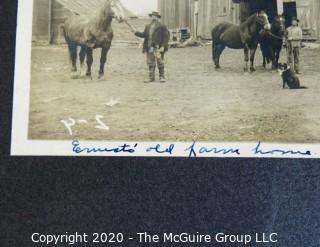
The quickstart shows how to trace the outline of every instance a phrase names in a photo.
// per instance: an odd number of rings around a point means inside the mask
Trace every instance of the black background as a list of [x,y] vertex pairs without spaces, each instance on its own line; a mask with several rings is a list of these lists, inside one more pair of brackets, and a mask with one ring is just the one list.
[[[122,232],[132,234],[141,231],[160,233],[167,231],[212,233],[221,232],[232,233],[277,232],[280,240],[278,244],[257,246],[297,246],[320,247],[320,163],[315,160],[198,159],[112,158],[65,158],[9,157],[10,143],[16,19],[17,2],[12,0],[1,0],[0,5],[0,53],[1,102],[0,116],[1,124],[0,209],[0,246],[20,247],[39,246],[31,244],[30,237],[32,232],[50,233],[79,232]],[[123,246],[140,246],[134,240]],[[233,246],[227,243],[216,246]],[[206,246],[200,243],[193,246]]]

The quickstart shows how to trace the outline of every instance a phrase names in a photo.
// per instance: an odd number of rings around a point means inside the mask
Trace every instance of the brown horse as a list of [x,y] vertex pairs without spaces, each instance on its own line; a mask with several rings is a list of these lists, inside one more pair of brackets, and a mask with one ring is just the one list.
[[68,47],[72,64],[71,72],[77,72],[77,50],[78,46],[82,47],[79,54],[81,69],[83,68],[85,58],[87,57],[87,68],[86,75],[91,77],[91,67],[93,63],[93,49],[101,48],[101,53],[99,75],[100,79],[104,74],[104,67],[107,60],[107,55],[113,39],[113,31],[111,25],[113,18],[116,18],[120,23],[125,17],[125,9],[119,0],[105,0],[105,2],[101,9],[97,13],[91,17],[87,17],[78,15],[72,15],[64,22],[64,34]]
[[245,63],[244,70],[248,72],[249,50],[250,52],[250,70],[251,72],[255,71],[254,64],[254,60],[255,54],[258,44],[260,31],[264,29],[270,30],[270,25],[267,14],[263,11],[261,11],[252,15],[244,22],[240,25],[237,25],[226,22],[223,22],[214,27],[212,31],[212,55],[215,66],[218,70],[220,67],[220,57],[224,49],[227,47],[234,49],[244,49],[245,59]]
[[282,49],[285,32],[286,31],[285,26],[285,19],[283,15],[276,15],[273,21],[272,22],[270,31],[265,31],[261,32],[260,37],[260,48],[262,52],[263,58],[263,67],[266,68],[266,64],[272,62],[272,69],[277,69],[280,55]]

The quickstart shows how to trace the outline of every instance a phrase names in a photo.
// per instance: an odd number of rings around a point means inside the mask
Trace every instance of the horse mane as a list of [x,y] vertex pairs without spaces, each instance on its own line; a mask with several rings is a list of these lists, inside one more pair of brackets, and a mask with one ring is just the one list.
[[280,27],[281,25],[280,21],[281,23],[281,18],[282,18],[284,17],[280,15],[276,15],[273,20],[271,24],[273,26],[275,26],[277,23]]
[[250,27],[253,21],[252,20],[256,17],[257,13],[254,14],[247,18],[247,20],[240,24],[240,28],[241,38],[243,42],[247,39],[250,33]]
[[280,22],[283,17],[283,15],[276,15],[273,20],[271,24],[271,28],[270,33],[269,35],[277,39],[282,40],[285,32],[285,26],[282,31],[281,28],[281,24]]
[[90,18],[89,23],[90,27],[95,30],[102,30],[106,31],[110,26],[113,18],[113,14],[110,5],[110,0],[106,0],[106,1],[102,6],[96,13],[95,15]]
[[240,26],[241,26],[241,25],[246,26],[251,23],[254,18],[256,18],[257,14],[258,13],[255,13],[253,14],[247,18],[247,20],[242,23]]
[[[256,24],[257,23],[253,20],[257,17],[258,13],[255,13],[253,14],[246,19],[248,20],[245,21],[239,26],[241,39],[243,43],[249,38],[253,35],[257,35],[259,33],[253,33],[252,30],[252,24]],[[258,31],[258,28],[257,29]]]

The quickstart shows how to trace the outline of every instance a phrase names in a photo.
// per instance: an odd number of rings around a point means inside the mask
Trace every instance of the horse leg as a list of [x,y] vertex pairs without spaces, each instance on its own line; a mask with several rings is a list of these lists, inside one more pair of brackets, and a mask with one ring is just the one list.
[[280,50],[277,50],[275,53],[275,69],[278,69],[279,60],[280,56]]
[[216,66],[215,55],[216,57],[215,52],[215,43],[216,42],[212,41],[212,59]]
[[110,50],[111,45],[109,42],[106,46],[102,47],[101,54],[100,62],[99,77],[100,78],[104,76],[104,70],[105,64],[107,60],[107,55],[109,50]]
[[255,53],[257,48],[253,48],[251,49],[250,50],[250,72],[252,72],[256,71],[255,67],[254,66]]
[[216,44],[213,49],[214,49],[213,53],[213,57],[215,66],[216,69],[220,69],[221,68],[219,62],[221,53],[220,52],[220,44]]
[[212,38],[212,59],[217,69],[216,56],[216,48],[215,33],[213,30],[211,34]]
[[71,68],[71,72],[76,72],[77,70],[76,61],[77,63],[77,44],[74,42],[70,41],[68,42],[68,46],[71,62],[72,67]]
[[90,77],[92,79],[91,67],[93,63],[93,52],[92,48],[87,48],[87,69],[86,76]]
[[263,55],[263,67],[266,68],[266,57],[267,56]]
[[84,76],[83,75],[84,61],[86,56],[87,50],[87,48],[85,46],[81,46],[81,49],[79,54],[80,62],[80,76]]
[[249,50],[248,45],[245,45],[244,52],[245,59],[244,59],[245,61],[244,72],[247,72],[248,70],[249,55]]
[[216,69],[220,69],[221,68],[220,65],[220,57],[225,48],[225,45],[219,44],[215,46],[214,57],[214,58]]
[[218,68],[222,68],[220,66],[220,59],[221,55],[225,49],[226,47],[226,46],[221,44],[220,47],[217,60],[218,62]]
[[276,69],[277,68],[276,61],[276,51],[274,49],[270,48],[271,59],[272,63],[272,70]]

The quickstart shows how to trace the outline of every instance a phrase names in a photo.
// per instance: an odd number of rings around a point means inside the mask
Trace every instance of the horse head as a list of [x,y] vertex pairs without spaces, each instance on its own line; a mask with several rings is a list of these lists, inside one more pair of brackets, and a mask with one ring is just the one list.
[[268,16],[265,11],[261,11],[256,14],[256,19],[259,25],[260,24],[265,30],[269,30],[271,29],[271,25],[269,21]]
[[124,21],[126,19],[125,12],[125,8],[120,1],[121,0],[107,0],[107,8],[106,6],[108,13],[109,11],[108,15],[111,17],[116,19],[120,22]]
[[284,35],[286,30],[285,25],[285,19],[283,15],[277,15],[274,19],[272,25],[272,32],[278,33],[278,34],[282,36]]

